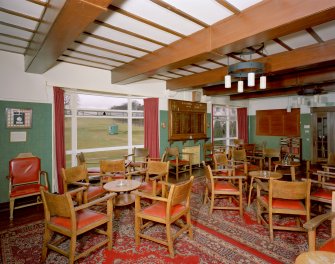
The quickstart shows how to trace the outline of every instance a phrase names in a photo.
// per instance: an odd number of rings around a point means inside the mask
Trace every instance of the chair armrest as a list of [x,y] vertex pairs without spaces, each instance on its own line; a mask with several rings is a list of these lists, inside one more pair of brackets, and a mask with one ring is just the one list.
[[212,169],[213,174],[214,173],[216,172],[220,172],[224,171],[225,172],[232,171],[235,169],[233,168],[224,168],[222,169]]
[[43,174],[45,186],[49,187],[47,186],[49,186],[48,181],[48,173],[45,171],[40,171],[40,176],[42,176]]
[[236,179],[245,179],[248,177],[244,176],[213,176],[214,179],[225,179],[229,180]]
[[310,231],[311,230],[315,230],[318,226],[324,222],[324,221],[333,219],[335,216],[335,212],[331,212],[327,213],[324,214],[320,215],[319,215],[311,219],[304,224],[303,227]]
[[75,185],[85,187],[86,190],[87,186],[88,188],[90,184],[85,182],[75,182],[70,184]]
[[145,193],[143,193],[137,190],[133,191],[130,193],[133,194],[142,198],[144,198],[152,200],[167,202],[169,200],[166,198],[161,197],[157,196],[153,196]]
[[74,189],[67,192],[65,193],[69,193],[71,195],[79,192],[84,191],[88,188],[85,187],[79,187],[81,188]]
[[110,199],[116,196],[118,194],[114,193],[108,193],[110,194],[106,194],[105,196],[98,199],[96,199],[92,201],[78,206],[73,209],[76,211],[77,211],[93,206],[91,205],[95,205]]
[[124,159],[126,159],[131,156],[132,156],[136,155],[132,153],[133,154],[123,155]]
[[168,173],[166,172],[162,173],[161,173],[155,176],[151,177],[149,177],[149,180],[154,181],[158,179],[162,179],[162,177],[163,177]]

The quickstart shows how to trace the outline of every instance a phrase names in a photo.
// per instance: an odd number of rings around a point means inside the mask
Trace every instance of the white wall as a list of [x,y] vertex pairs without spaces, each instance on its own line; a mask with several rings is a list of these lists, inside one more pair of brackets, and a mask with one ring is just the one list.
[[0,78],[1,82],[0,97],[1,100],[20,101],[47,103],[52,103],[52,86],[93,91],[100,91],[128,95],[138,95],[148,97],[166,97],[165,89],[166,85],[165,81],[155,80],[154,79],[126,85],[117,85],[111,84],[111,73],[110,71],[91,68],[62,62],[58,64],[44,74],[33,74],[24,72],[24,55],[0,51]]
[[301,115],[302,114],[310,113],[310,107],[324,107],[330,105],[335,105],[335,93],[327,93],[329,94],[320,95],[318,102],[315,102],[313,96],[304,96],[303,104],[298,104],[298,96],[273,97],[261,99],[249,99],[248,115],[256,115],[256,110],[284,109],[287,109],[289,105],[292,108],[300,108]]

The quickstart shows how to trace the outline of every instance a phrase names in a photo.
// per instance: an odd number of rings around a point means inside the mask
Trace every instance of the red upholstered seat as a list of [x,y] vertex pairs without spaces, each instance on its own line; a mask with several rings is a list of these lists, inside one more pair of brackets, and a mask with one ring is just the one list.
[[332,196],[332,191],[329,189],[324,189],[320,188],[316,190],[311,193],[311,199],[313,199],[313,197],[316,197],[324,199],[329,200],[329,202],[331,202]]
[[[76,220],[77,218],[76,227],[77,229],[81,229],[86,227],[92,223],[97,221],[106,220],[108,216],[105,214],[90,210],[91,209],[84,209],[86,210],[81,210],[77,212],[76,213]],[[66,228],[70,230],[71,228],[71,219],[67,217],[55,216],[56,217],[51,217],[50,221],[52,224]]]
[[230,182],[224,181],[215,181],[214,184],[214,190],[217,191],[226,191],[237,192],[240,190],[237,187]]
[[[272,207],[276,209],[281,209],[298,210],[302,210],[302,211],[306,210],[306,209],[303,203],[299,200],[293,200],[281,199],[277,198],[272,200]],[[266,196],[262,196],[261,198],[264,203],[269,204],[269,196],[265,195]]]
[[88,200],[91,200],[95,198],[96,197],[102,196],[101,195],[106,193],[105,188],[104,190],[103,186],[94,186],[92,185],[88,187],[87,192]]
[[[152,193],[154,188],[153,183],[154,182],[143,182],[139,188],[138,189],[139,191],[143,191],[147,193]],[[156,186],[156,193],[161,193],[162,189],[162,184],[158,183]]]
[[335,252],[335,239],[330,239],[332,240],[329,240],[323,245],[319,248],[319,250],[324,251],[326,251]]
[[[142,213],[148,215],[161,218],[165,218],[166,216],[166,211],[167,203],[158,201],[152,205],[147,207],[144,209],[143,209]],[[185,208],[186,207],[180,204],[176,204],[178,205],[174,205],[171,209],[171,217],[172,217],[183,211]]]
[[17,197],[29,195],[34,195],[32,194],[39,195],[40,193],[40,186],[43,186],[47,191],[48,189],[48,187],[40,184],[26,184],[28,185],[15,186],[12,190],[10,194],[10,197]]
[[[190,163],[188,162],[190,161],[186,160],[179,159],[178,162],[179,165],[187,165]],[[173,165],[177,164],[177,162],[174,158],[174,160],[169,160],[170,164],[175,164]]]

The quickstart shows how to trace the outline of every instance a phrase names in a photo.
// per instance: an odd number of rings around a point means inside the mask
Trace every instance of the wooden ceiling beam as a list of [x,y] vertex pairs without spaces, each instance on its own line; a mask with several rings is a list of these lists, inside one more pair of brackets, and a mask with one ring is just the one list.
[[27,72],[42,74],[55,65],[57,60],[68,47],[84,30],[88,25],[94,21],[99,14],[106,10],[111,1],[112,0],[61,0],[51,0],[48,5],[37,31],[33,38],[25,56],[25,68]]
[[335,66],[331,66],[326,68],[322,67],[315,69],[306,70],[297,72],[268,77],[267,86],[266,90],[259,90],[259,81],[256,82],[255,87],[245,87],[243,95],[238,93],[237,90],[236,85],[233,84],[233,87],[229,89],[225,89],[223,85],[215,85],[207,87],[203,87],[203,94],[209,96],[224,96],[231,95],[231,97],[237,95],[241,95],[241,97],[247,97],[247,94],[252,94],[253,98],[263,95],[268,94],[268,96],[272,96],[279,91],[279,95],[283,88],[285,92],[289,91],[286,89],[297,91],[293,88],[299,88],[305,86],[322,85],[331,82],[335,82]]
[[[275,90],[273,90],[269,92],[264,91],[255,93],[244,93],[231,95],[230,98],[231,101],[238,100],[254,99],[259,98],[277,97],[280,96],[297,96],[298,91],[302,88],[299,87],[292,87],[288,88],[283,88]],[[322,85],[322,90],[325,92],[334,92],[335,90],[335,82],[330,82]],[[313,86],[305,86],[305,88],[313,88]]]
[[210,27],[197,32],[168,46],[157,50],[139,59],[137,59],[112,71],[112,83],[117,83],[124,84],[141,80],[147,77],[160,72],[185,66],[201,60],[205,60],[212,57],[216,53],[226,54],[282,36],[335,19],[335,2],[331,0],[326,0],[320,1],[316,5],[314,0],[283,0],[281,1],[264,1],[236,15],[223,20]]
[[[301,69],[304,67],[311,67],[312,65],[335,61],[335,40],[331,40],[326,42],[296,49],[294,50],[280,53],[255,60],[256,61],[266,63],[266,73],[273,74],[296,69]],[[227,73],[227,67],[221,67],[213,70],[178,78],[167,81],[167,89],[174,90],[199,88],[211,83],[214,84],[224,81],[224,77]]]

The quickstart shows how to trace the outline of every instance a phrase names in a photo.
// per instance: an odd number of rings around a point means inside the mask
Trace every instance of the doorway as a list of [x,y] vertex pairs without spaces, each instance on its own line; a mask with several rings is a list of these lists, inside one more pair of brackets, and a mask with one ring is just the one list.
[[313,140],[312,147],[312,163],[327,163],[329,155],[335,153],[335,137],[329,135],[334,135],[335,131],[335,107],[320,107],[318,108],[311,108],[312,116],[312,131],[313,135],[312,136]]

